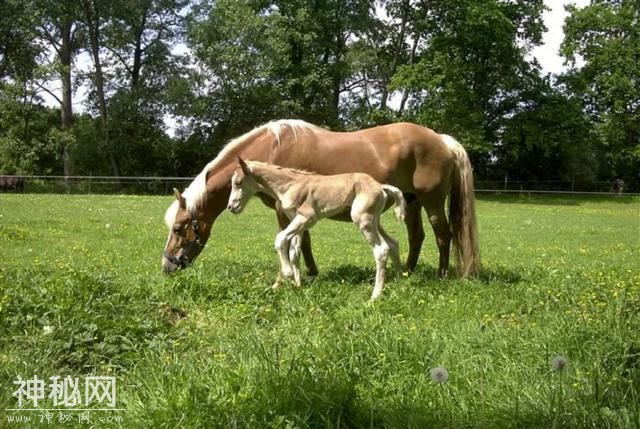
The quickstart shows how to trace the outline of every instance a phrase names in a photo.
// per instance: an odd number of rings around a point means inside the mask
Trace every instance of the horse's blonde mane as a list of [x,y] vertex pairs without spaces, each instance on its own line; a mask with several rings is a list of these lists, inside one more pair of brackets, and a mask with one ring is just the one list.
[[[269,122],[257,127],[250,131],[230,141],[219,153],[213,160],[209,162],[184,191],[182,194],[186,201],[187,209],[191,211],[202,207],[207,195],[206,179],[209,172],[214,170],[228,160],[228,157],[238,149],[242,147],[266,131],[274,135],[278,144],[280,144],[282,135],[286,128],[291,129],[294,135],[294,139],[297,140],[299,132],[307,133],[311,133],[322,128],[302,120],[292,119],[284,119]],[[169,207],[165,215],[165,222],[169,227],[174,223],[177,210],[177,200],[173,205]]]
[[318,174],[311,171],[299,169],[284,167],[279,165],[271,164],[260,161],[250,161],[246,161],[250,168],[253,166],[264,167],[270,168],[275,170],[294,173],[296,174],[311,175]]

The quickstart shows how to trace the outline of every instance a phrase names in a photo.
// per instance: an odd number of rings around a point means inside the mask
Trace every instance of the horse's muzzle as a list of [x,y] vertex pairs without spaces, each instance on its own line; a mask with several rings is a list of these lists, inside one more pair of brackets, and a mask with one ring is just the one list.
[[163,270],[165,274],[169,274],[177,270],[185,268],[189,265],[188,257],[184,256],[177,257],[168,253],[169,252],[163,252],[162,264]]

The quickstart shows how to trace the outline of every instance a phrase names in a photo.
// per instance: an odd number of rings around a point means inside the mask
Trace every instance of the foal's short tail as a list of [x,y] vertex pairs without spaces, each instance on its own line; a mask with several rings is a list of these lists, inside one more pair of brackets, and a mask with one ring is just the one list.
[[399,221],[403,221],[405,217],[406,207],[406,202],[404,198],[403,194],[401,190],[393,186],[386,184],[382,185],[384,191],[387,196],[393,198],[395,206],[394,212],[397,220]]
[[467,153],[460,143],[448,135],[442,135],[443,139],[455,156],[455,166],[449,202],[449,221],[453,240],[456,251],[457,264],[461,278],[479,275],[480,267],[480,261],[477,226],[475,211],[474,181],[472,167]]

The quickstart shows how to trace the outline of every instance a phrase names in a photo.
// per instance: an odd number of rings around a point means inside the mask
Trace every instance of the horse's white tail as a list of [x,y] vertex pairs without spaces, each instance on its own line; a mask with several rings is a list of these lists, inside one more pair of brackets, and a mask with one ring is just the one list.
[[449,201],[449,221],[457,259],[459,273],[463,278],[478,275],[480,270],[480,258],[478,240],[477,224],[475,210],[474,181],[472,167],[467,153],[460,143],[448,135],[441,135],[444,141],[454,154],[456,167],[454,174]]
[[401,190],[391,185],[383,184],[382,186],[387,196],[393,198],[395,206],[394,212],[395,216],[398,221],[403,221],[405,217],[406,207],[406,202],[404,198],[403,194]]

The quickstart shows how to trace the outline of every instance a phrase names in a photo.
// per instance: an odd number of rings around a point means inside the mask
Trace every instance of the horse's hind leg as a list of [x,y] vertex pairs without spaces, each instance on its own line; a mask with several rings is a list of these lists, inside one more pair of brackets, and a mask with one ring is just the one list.
[[450,251],[451,235],[449,223],[445,214],[444,198],[437,198],[430,197],[421,199],[426,209],[430,223],[434,232],[439,252],[439,257],[438,276],[445,279],[448,275]]
[[390,251],[389,246],[378,230],[379,221],[378,217],[370,213],[361,213],[358,206],[354,203],[351,213],[352,220],[354,221],[367,241],[372,246],[374,256],[376,263],[376,276],[374,288],[371,297],[372,301],[379,297],[384,287],[384,282],[387,257]]
[[406,270],[411,271],[415,269],[418,261],[421,249],[425,236],[422,220],[421,213],[422,206],[415,195],[413,194],[406,198],[407,202],[405,218],[405,224],[407,229],[408,237],[409,251],[406,262]]

